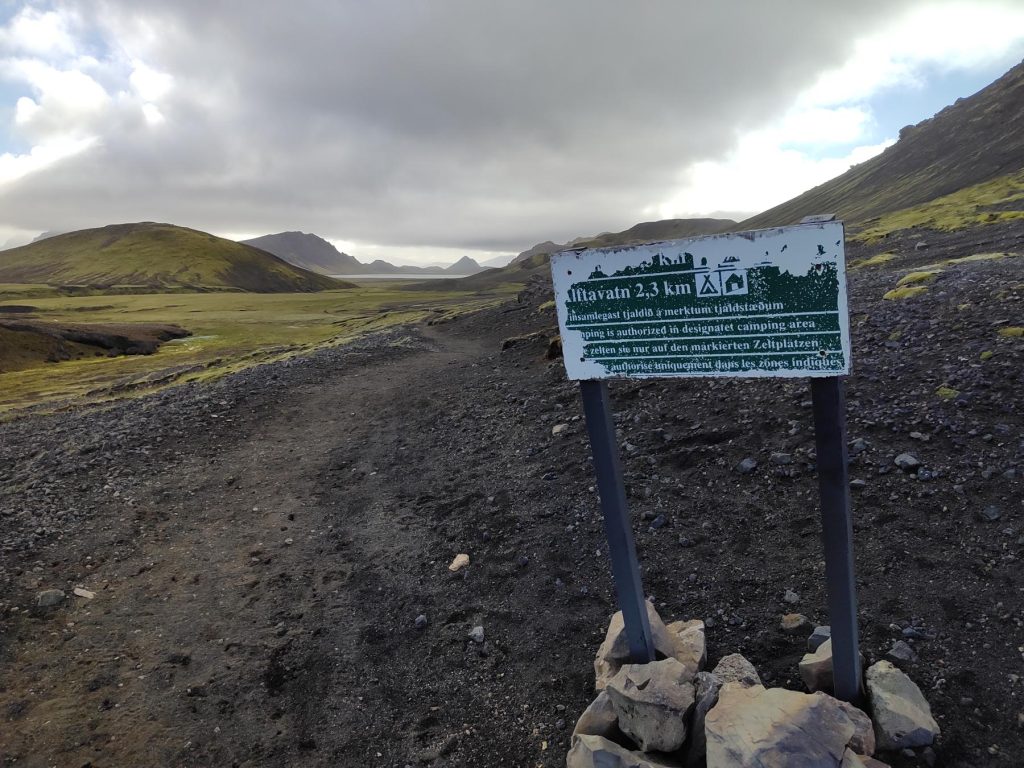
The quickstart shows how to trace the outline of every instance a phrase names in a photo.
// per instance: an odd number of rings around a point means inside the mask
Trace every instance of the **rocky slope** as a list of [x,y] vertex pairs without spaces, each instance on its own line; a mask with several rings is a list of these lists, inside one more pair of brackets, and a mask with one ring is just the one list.
[[[135,400],[0,425],[0,461],[8,470],[0,492],[0,753],[8,763],[37,764],[564,765],[572,724],[593,698],[593,659],[615,602],[576,385],[546,356],[555,320],[540,281],[518,302],[443,325],[397,332],[289,362],[255,368],[207,386],[185,386]],[[862,650],[869,665],[904,640],[916,655],[908,670],[930,702],[943,734],[935,749],[943,766],[1017,766],[1024,747],[1020,648],[1024,646],[1022,370],[1020,257],[949,262],[975,253],[1024,250],[1019,225],[969,232],[888,240],[895,259],[872,265],[866,245],[850,248],[854,370],[847,387]],[[740,652],[754,664],[766,686],[802,689],[797,669],[807,642],[780,629],[781,615],[796,611],[827,624],[808,388],[804,381],[687,380],[616,383],[612,392],[645,587],[664,616],[705,619],[710,653]],[[901,276],[946,261],[916,296],[883,300]],[[38,606],[38,594],[52,588],[65,594],[55,605]],[[924,764],[896,751],[885,759],[899,768]],[[447,566],[462,551],[472,562],[453,574]]]

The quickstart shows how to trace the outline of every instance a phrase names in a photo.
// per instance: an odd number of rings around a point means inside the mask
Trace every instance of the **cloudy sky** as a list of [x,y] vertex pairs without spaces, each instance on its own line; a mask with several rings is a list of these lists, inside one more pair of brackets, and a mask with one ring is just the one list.
[[722,2],[574,0],[292,0],[287,3],[252,0],[88,0],[61,2],[0,0],[0,244],[24,242],[41,232],[141,220],[168,221],[236,238],[294,229],[320,234],[358,257],[411,262],[449,261],[465,253],[482,259],[522,250],[538,241],[623,229],[642,219],[711,215],[739,217],[779,203],[884,149],[901,128],[984,86],[1024,57],[1024,3],[1019,0],[905,0]]

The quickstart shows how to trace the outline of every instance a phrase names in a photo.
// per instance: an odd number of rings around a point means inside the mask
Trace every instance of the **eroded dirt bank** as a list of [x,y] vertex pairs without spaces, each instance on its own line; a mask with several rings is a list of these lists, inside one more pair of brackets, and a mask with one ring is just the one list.
[[[22,766],[235,765],[244,766],[554,766],[563,764],[572,723],[593,696],[591,664],[614,600],[576,389],[545,356],[544,335],[502,349],[502,340],[554,325],[538,298],[440,326],[407,329],[296,361],[257,368],[204,388],[184,387],[109,408],[22,419],[0,427],[0,580],[0,764]],[[909,626],[920,632],[911,673],[929,698],[943,731],[940,764],[1014,766],[1024,753],[1022,664],[1021,341],[998,336],[996,322],[1020,313],[1019,278],[1013,260],[961,264],[937,276],[926,296],[883,303],[893,276],[865,271],[852,282],[855,372],[849,383],[850,440],[860,440],[850,475],[864,484],[854,494],[863,645],[868,661],[881,657]],[[797,687],[802,641],[778,630],[787,588],[799,594],[798,611],[826,624],[808,389],[800,382],[691,381],[613,386],[645,581],[664,617],[709,619],[709,660],[740,650],[770,684]],[[34,607],[39,590],[61,588],[70,598],[53,609]],[[902,473],[892,461],[906,451],[919,458],[923,472]],[[454,575],[446,567],[457,552],[469,552],[473,564]],[[733,468],[748,456],[759,463],[749,475]],[[477,624],[486,629],[483,646],[466,638]],[[77,584],[97,593],[92,600],[70,595]],[[943,399],[940,385],[960,393]]]

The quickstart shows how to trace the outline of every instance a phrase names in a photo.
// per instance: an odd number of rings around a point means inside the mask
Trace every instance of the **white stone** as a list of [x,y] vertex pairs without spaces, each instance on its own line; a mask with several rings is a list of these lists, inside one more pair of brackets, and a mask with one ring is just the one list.
[[932,716],[929,704],[916,684],[905,674],[887,661],[879,661],[868,669],[866,679],[874,720],[878,747],[884,750],[893,750],[931,745],[940,733],[940,728]]
[[691,671],[683,664],[672,658],[645,664],[626,664],[609,682],[606,689],[617,716],[619,728],[645,751],[673,752],[683,746],[687,734],[687,718],[694,705],[694,690]]
[[456,555],[449,567],[449,571],[456,572],[462,568],[470,564],[470,558],[468,554],[462,553]]
[[747,687],[761,684],[761,680],[756,670],[750,662],[740,654],[730,654],[720,660],[712,672],[699,672],[695,679],[695,705],[687,759],[687,765],[698,765],[702,763],[706,752],[705,720],[708,712],[717,704],[721,686],[727,682],[735,682]]

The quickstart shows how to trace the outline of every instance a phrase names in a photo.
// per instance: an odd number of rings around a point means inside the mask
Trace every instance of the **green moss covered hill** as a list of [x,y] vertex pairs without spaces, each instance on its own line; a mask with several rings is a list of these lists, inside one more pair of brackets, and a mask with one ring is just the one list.
[[[941,110],[931,118],[901,130],[898,142],[876,157],[855,166],[847,172],[780,205],[740,223],[742,229],[789,225],[808,215],[834,213],[847,222],[867,223],[893,212],[913,208],[968,188],[978,187],[986,197],[981,205],[988,205],[995,221],[1001,218],[1000,204],[1016,199],[1020,188],[1020,171],[1024,170],[1024,61],[984,89]],[[958,202],[970,205],[975,201],[963,199]]]
[[307,292],[352,287],[346,283],[293,266],[265,251],[196,230],[168,224],[145,222],[82,230],[55,236],[21,247],[0,251],[0,284],[22,283],[97,289],[160,291],[164,290],[239,291],[266,293]]

